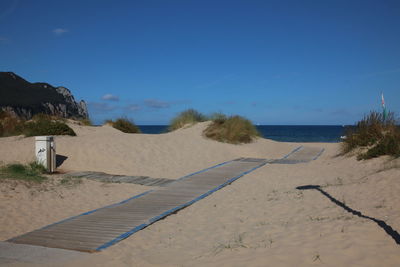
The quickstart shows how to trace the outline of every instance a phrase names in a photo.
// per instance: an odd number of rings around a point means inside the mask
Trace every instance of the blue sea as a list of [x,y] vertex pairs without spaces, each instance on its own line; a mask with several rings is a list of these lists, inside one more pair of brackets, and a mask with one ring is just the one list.
[[[342,126],[336,126],[306,125],[286,125],[288,126],[280,125],[256,125],[257,128],[264,138],[273,139],[271,140],[286,142],[340,142],[340,136],[344,135],[345,128]],[[143,133],[150,134],[158,134],[166,132],[168,126],[164,125],[143,125],[139,127]]]

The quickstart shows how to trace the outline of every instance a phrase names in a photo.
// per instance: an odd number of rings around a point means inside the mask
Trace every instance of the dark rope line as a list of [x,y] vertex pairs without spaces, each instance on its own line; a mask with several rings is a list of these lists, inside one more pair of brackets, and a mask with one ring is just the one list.
[[303,186],[299,186],[295,189],[301,190],[305,190],[314,189],[318,191],[324,195],[330,200],[337,205],[341,207],[346,210],[346,211],[355,215],[362,218],[368,219],[374,222],[384,230],[388,235],[392,237],[397,244],[400,245],[400,234],[390,226],[383,221],[369,216],[363,215],[360,211],[354,210],[349,207],[342,202],[341,202],[330,195],[330,194],[323,190],[321,188],[319,185],[307,185]]

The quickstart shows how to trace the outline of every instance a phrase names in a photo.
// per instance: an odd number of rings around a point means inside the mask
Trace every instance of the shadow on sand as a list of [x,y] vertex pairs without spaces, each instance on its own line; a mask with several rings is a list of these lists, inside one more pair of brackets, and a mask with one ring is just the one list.
[[364,218],[370,220],[374,222],[384,230],[388,235],[392,237],[397,244],[400,245],[400,234],[390,226],[388,225],[383,221],[375,218],[364,215],[359,211],[354,210],[349,207],[342,202],[339,201],[330,195],[330,194],[323,190],[321,188],[319,185],[303,185],[305,186],[300,186],[296,187],[296,189],[301,190],[311,190],[313,189],[318,191],[325,196],[334,203],[339,206],[346,210],[348,212],[359,217]]
[[56,166],[57,168],[62,165],[65,160],[69,158],[66,156],[61,155],[57,154],[56,155]]

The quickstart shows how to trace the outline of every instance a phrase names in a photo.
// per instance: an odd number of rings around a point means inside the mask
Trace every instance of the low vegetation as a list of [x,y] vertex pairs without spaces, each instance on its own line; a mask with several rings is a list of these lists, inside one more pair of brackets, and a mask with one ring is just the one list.
[[45,167],[35,162],[32,162],[27,165],[19,164],[20,163],[15,164],[11,164],[4,166],[0,168],[0,179],[12,179],[28,181],[35,182],[39,183],[45,181],[47,178],[41,175],[45,173],[46,172]]
[[223,114],[216,114],[212,122],[204,131],[204,135],[209,138],[217,141],[229,143],[233,144],[248,143],[252,142],[256,137],[260,136],[260,134],[250,120],[240,116],[232,116],[228,117]]
[[82,183],[82,179],[78,177],[65,177],[60,180],[60,184],[66,186],[73,186],[78,185]]
[[252,123],[252,122],[245,118],[240,116],[226,116],[225,114],[218,112],[207,116],[193,109],[188,109],[178,114],[171,122],[168,130],[171,131],[190,125],[197,124],[195,123],[211,120],[212,122],[204,131],[203,133],[206,137],[220,142],[224,142],[233,144],[248,143],[252,142],[256,137],[260,136],[260,134]]
[[23,130],[24,121],[17,118],[4,111],[0,111],[0,137],[4,137],[9,136],[18,135],[22,134]]
[[30,136],[53,135],[65,135],[76,136],[76,134],[68,125],[61,121],[42,118],[39,119],[30,121],[25,123],[23,128],[23,134],[28,137]]
[[79,124],[85,126],[93,126],[93,124],[91,120],[88,118],[84,118],[86,119],[78,119]]
[[26,121],[15,117],[6,112],[2,111],[0,113],[0,137],[12,136],[17,135],[24,135],[27,137],[31,136],[50,135],[65,135],[76,136],[76,133],[65,123],[65,119],[59,118],[44,114],[38,114],[33,117],[31,121]]
[[110,124],[113,128],[117,129],[125,133],[141,133],[141,132],[138,126],[136,126],[134,122],[132,120],[125,118],[119,118],[114,121],[112,120],[106,120],[106,123]]
[[217,113],[213,113],[209,116],[208,120],[215,121],[221,120],[220,121],[228,119],[226,118],[228,117],[224,114],[220,112],[215,112]]
[[180,113],[173,119],[172,120],[169,127],[169,131],[173,131],[188,125],[192,125],[196,123],[205,121],[209,118],[206,116],[199,112],[193,109],[189,109]]
[[396,157],[400,157],[400,129],[397,124],[393,113],[389,113],[385,118],[382,113],[372,111],[361,120],[354,126],[347,129],[346,136],[342,144],[342,152],[345,154],[356,149],[360,150],[357,157],[359,160],[364,159],[368,159],[385,155]]

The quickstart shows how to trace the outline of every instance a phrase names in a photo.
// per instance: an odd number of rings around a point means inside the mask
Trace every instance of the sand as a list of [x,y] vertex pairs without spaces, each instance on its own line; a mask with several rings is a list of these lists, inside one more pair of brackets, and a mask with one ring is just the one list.
[[[347,212],[316,190],[296,190],[297,185],[321,185],[323,190],[349,207],[371,217],[384,221],[396,231],[400,231],[400,162],[383,157],[366,161],[357,161],[355,157],[339,156],[339,144],[309,143],[303,145],[326,148],[319,160],[293,165],[269,164],[249,174],[202,200],[162,220],[155,223],[102,252],[60,264],[68,266],[308,266],[312,265],[331,266],[400,266],[399,244],[374,222]],[[156,178],[176,179],[185,175],[237,157],[280,158],[301,144],[276,142],[260,138],[254,143],[243,145],[229,145],[205,139],[200,133],[208,123],[202,123],[191,127],[162,135],[124,134],[108,126],[94,127],[72,125],[78,137],[56,137],[57,153],[67,158],[59,168],[60,172],[81,171],[99,171],[116,174],[144,175]],[[152,188],[133,184],[107,184],[84,179],[79,183],[61,184],[61,175],[52,175],[49,182],[42,185],[33,185],[12,181],[0,182],[0,241],[83,212],[120,201]],[[10,137],[0,139],[0,159],[3,163],[18,162],[26,163],[33,160],[33,138]]]

